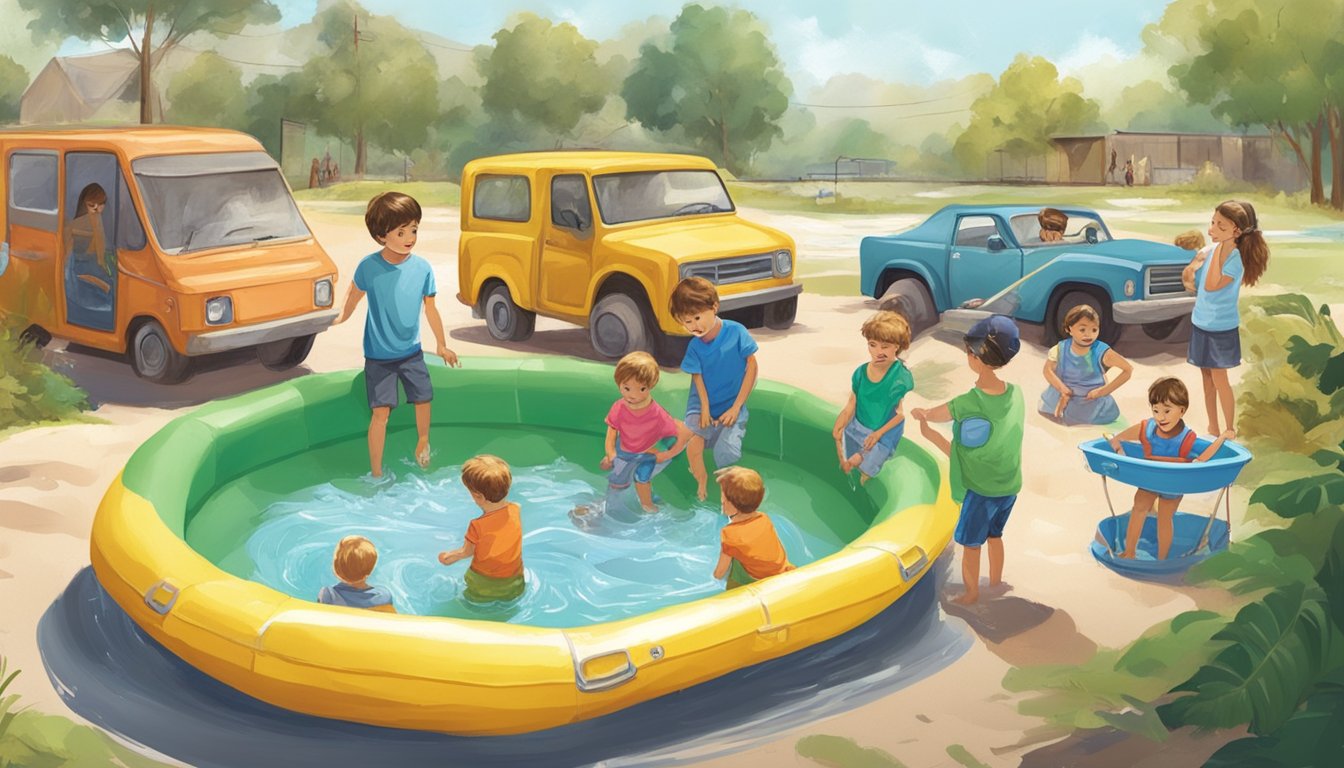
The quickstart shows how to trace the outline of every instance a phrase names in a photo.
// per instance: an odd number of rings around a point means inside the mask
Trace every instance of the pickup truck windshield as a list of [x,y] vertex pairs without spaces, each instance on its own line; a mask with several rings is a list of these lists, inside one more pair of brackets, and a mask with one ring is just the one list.
[[[1097,218],[1079,214],[1069,215],[1063,239],[1055,242],[1043,242],[1040,236],[1040,226],[1037,213],[1012,216],[1010,223],[1014,235],[1023,248],[1105,242],[1109,240],[1106,230]],[[1095,234],[1089,239],[1088,228],[1094,230]]]
[[309,236],[310,232],[299,213],[275,162],[262,152],[188,155],[142,158],[131,164],[146,207],[146,213],[162,249],[168,254],[180,254],[207,249],[265,241]]
[[731,212],[734,207],[721,179],[713,170],[677,170],[610,174],[594,176],[594,186],[600,214],[604,223],[611,225],[643,220],[681,216]]

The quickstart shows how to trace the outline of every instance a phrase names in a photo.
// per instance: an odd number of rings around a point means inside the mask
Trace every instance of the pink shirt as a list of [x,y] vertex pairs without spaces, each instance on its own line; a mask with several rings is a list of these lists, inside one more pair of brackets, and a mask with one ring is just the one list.
[[606,424],[615,429],[620,437],[620,450],[628,452],[645,452],[660,440],[677,434],[677,423],[656,401],[639,410],[631,410],[622,398],[614,403],[606,418]]

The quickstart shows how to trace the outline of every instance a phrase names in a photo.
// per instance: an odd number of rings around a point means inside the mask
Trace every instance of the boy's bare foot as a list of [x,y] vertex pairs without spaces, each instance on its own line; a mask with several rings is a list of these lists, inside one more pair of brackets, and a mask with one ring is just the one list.
[[417,445],[415,455],[417,464],[423,469],[427,469],[430,462],[430,446],[427,438],[419,441]]
[[644,512],[650,514],[659,512],[659,508],[655,505],[651,504],[647,505],[642,504],[641,507]]
[[978,594],[968,591],[950,600],[951,603],[967,606],[975,604],[978,600]]
[[1135,559],[1135,552],[1122,552],[1117,556],[1121,559]]
[[1001,596],[1012,590],[1012,586],[1006,582],[1000,580],[1000,582],[988,584],[983,591],[986,594],[992,596]]
[[1211,423],[1207,428],[1208,429],[1207,434],[1212,436],[1216,436],[1220,434],[1219,426],[1215,423]]

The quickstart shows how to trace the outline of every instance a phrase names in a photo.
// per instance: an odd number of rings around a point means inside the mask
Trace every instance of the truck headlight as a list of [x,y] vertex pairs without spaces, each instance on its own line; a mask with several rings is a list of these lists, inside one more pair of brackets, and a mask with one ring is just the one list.
[[791,254],[789,250],[778,250],[773,255],[774,272],[779,276],[786,276],[790,274],[793,266]]
[[1134,296],[1136,285],[1134,280],[1127,280],[1123,286],[1125,296],[1130,297]]
[[205,307],[206,323],[213,325],[221,325],[231,323],[233,318],[232,302],[230,297],[216,297],[207,300]]
[[331,306],[333,302],[333,288],[331,279],[322,279],[315,282],[314,289],[314,302],[316,306],[323,307]]

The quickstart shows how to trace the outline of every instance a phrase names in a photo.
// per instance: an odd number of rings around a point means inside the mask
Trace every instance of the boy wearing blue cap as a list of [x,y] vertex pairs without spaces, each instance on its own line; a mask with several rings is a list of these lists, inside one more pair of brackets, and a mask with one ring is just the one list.
[[[949,456],[953,498],[963,503],[953,539],[964,547],[962,569],[966,592],[952,601],[964,605],[974,604],[979,596],[980,548],[989,541],[990,588],[997,588],[1002,582],[1004,555],[1002,533],[1022,484],[1021,463],[1025,409],[1021,389],[998,378],[997,370],[1011,361],[1021,348],[1017,325],[1008,316],[994,315],[978,322],[964,338],[968,366],[978,377],[974,388],[935,409],[914,409],[910,414],[921,423],[921,433]],[[952,441],[930,426],[928,422],[954,422]]]

